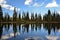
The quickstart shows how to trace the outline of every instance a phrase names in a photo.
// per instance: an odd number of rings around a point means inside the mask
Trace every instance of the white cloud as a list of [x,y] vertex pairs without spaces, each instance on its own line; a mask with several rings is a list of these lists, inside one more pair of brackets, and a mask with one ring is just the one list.
[[[3,8],[11,10],[14,10],[14,6],[12,6],[8,4],[7,4],[6,0],[0,0],[0,4]],[[16,8],[18,12],[19,10],[20,12],[20,8]]]
[[2,3],[6,3],[6,1],[4,0],[0,0],[0,5]]
[[32,5],[35,7],[43,6],[45,2],[45,1],[40,4],[36,2]]
[[33,6],[36,7],[40,6],[39,5],[36,1]]
[[54,1],[51,3],[49,3],[45,6],[48,7],[58,7],[59,6],[56,2],[56,0],[52,0]]
[[32,1],[34,0],[25,0],[25,5],[28,5],[30,7],[37,7],[45,5],[43,4],[48,0],[44,0],[42,3],[38,3],[37,0]]
[[47,0],[46,0],[41,3],[36,2],[32,5],[35,7],[43,6],[44,4]]
[[25,3],[25,5],[31,5],[29,4],[33,1],[31,0],[26,0]]

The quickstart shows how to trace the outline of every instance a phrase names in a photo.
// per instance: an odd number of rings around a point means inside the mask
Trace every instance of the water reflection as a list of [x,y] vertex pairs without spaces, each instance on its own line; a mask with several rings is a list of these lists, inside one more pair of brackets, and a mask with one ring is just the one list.
[[0,24],[0,40],[2,35],[3,30],[3,26],[4,25]]
[[2,24],[7,32],[8,32],[9,28],[10,28],[10,24]]
[[39,29],[40,31],[41,27],[41,24],[31,24],[31,31],[35,31],[33,30],[37,31]]
[[19,31],[21,31],[21,24],[19,24],[18,29],[19,27]]
[[[17,37],[20,32],[21,35],[24,35],[25,37],[26,35],[23,34],[27,33],[28,35],[32,35],[33,32],[34,35],[33,36],[36,34],[36,35],[38,35],[38,36],[42,34],[42,35],[47,35],[48,34],[48,35],[51,35],[52,32],[56,33],[56,31],[60,30],[60,24],[51,24],[49,23],[49,24],[16,24],[15,22],[14,24],[0,24],[0,40],[2,35],[4,34],[5,30],[7,33],[8,34],[9,31],[9,35],[11,35],[12,32],[14,38]],[[41,32],[41,30],[44,31],[44,32]],[[46,31],[48,32],[45,34]],[[42,27],[42,25],[44,26]],[[12,36],[10,36],[12,38]],[[4,30],[4,29],[6,29]],[[46,29],[44,30],[44,29]],[[10,31],[10,30],[12,30]],[[45,31],[45,30],[47,30]],[[11,25],[12,25],[12,26]],[[11,29],[12,28],[12,29]],[[28,36],[27,36],[28,37]],[[3,37],[2,38],[3,38]]]
[[14,37],[16,36],[17,29],[17,25],[15,24],[13,24],[13,25]]
[[52,28],[55,34],[55,31],[60,29],[60,24],[43,24],[44,29],[48,30],[48,34],[50,35]]
[[37,31],[39,29],[40,31],[41,27],[41,24],[23,24],[22,27],[22,32],[24,33],[25,32],[29,33],[30,32]]
[[22,27],[23,33],[26,32],[28,33],[29,31],[29,24],[23,24]]

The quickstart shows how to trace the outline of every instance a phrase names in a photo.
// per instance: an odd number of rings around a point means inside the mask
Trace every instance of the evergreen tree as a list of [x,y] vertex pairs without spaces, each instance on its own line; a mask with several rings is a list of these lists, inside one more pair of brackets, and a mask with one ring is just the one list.
[[48,21],[51,21],[52,17],[51,19],[51,12],[52,11],[48,10],[48,17],[47,15],[48,19],[47,17]]
[[2,22],[3,18],[3,14],[1,4],[0,6],[0,22]]
[[22,16],[22,20],[25,20],[25,12],[23,10]]
[[5,15],[4,19],[6,23],[8,21],[7,16],[8,18],[8,14],[6,13],[5,14]]
[[29,20],[29,12],[26,13],[26,18],[24,19]]
[[35,20],[37,20],[37,12],[35,15]]
[[38,14],[38,20],[40,20],[41,22],[42,19],[40,14]]
[[31,20],[34,20],[34,13],[31,13]]
[[21,20],[21,14],[19,12],[19,20]]
[[7,15],[7,17],[8,23],[10,21],[10,17],[8,13]]
[[13,20],[13,21],[17,21],[17,15],[16,8],[14,8]]

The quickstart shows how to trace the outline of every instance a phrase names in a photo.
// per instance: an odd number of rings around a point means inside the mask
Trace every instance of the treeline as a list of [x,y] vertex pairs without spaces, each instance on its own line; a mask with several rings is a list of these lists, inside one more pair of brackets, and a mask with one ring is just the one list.
[[58,13],[54,11],[54,13],[51,13],[50,9],[49,11],[48,9],[48,14],[46,14],[43,16],[43,20],[46,21],[58,21],[59,22],[60,21],[60,17],[59,13]]
[[[27,22],[39,21],[37,22],[46,21],[60,21],[60,15],[59,14],[54,12],[55,13],[51,13],[50,9],[49,11],[48,9],[48,13],[43,16],[43,18],[42,20],[41,14],[38,14],[36,12],[34,16],[34,13],[33,14],[32,12],[30,17],[29,12],[22,12],[22,16],[20,12],[19,15],[16,10],[16,8],[14,8],[13,15],[11,18],[10,15],[7,13],[6,12],[4,16],[3,17],[2,7],[0,5],[0,22],[22,22],[23,21],[24,22],[29,21]],[[18,15],[17,16],[17,14],[18,14]]]

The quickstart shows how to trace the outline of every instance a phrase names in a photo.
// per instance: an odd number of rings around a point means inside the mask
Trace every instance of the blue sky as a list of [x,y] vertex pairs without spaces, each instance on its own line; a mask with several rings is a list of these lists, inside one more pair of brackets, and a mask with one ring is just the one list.
[[60,0],[0,0],[0,5],[2,5],[3,11],[5,15],[5,12],[9,12],[9,15],[12,16],[14,8],[15,6],[18,12],[29,11],[31,13],[32,12],[37,13],[41,13],[42,17],[46,12],[47,14],[47,10],[50,9],[53,13],[54,10],[60,13]]

